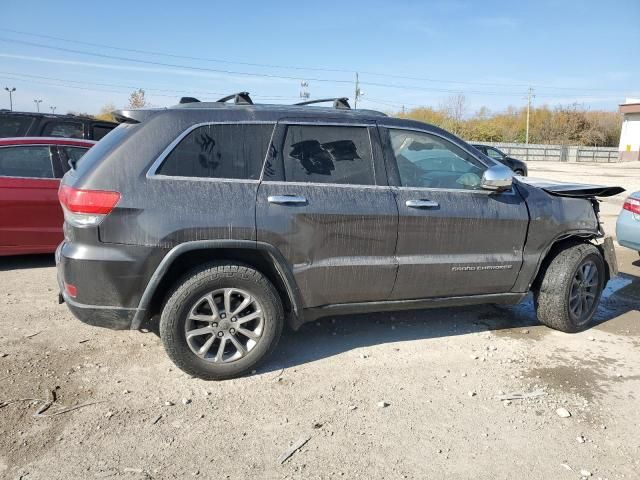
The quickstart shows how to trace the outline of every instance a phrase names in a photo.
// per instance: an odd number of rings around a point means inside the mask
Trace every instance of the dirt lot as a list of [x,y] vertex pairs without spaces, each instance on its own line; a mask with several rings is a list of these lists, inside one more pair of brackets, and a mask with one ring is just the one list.
[[[49,256],[0,259],[0,401],[30,398],[47,400],[53,389],[58,401],[37,418],[42,402],[19,401],[0,408],[0,477],[13,479],[134,478],[317,478],[400,479],[404,478],[501,479],[577,479],[588,474],[593,478],[640,479],[640,263],[637,253],[619,248],[620,277],[609,283],[593,329],[570,336],[537,325],[530,298],[514,308],[489,306],[330,318],[304,326],[298,333],[285,333],[275,354],[254,376],[214,384],[192,378],[171,366],[155,333],[104,330],[85,326],[73,318],[64,305],[58,305],[53,259]],[[639,190],[640,165],[587,166],[531,163],[532,176],[616,184]],[[602,208],[610,231],[624,195],[608,201]],[[542,391],[542,396],[522,400],[500,401],[499,394]],[[278,457],[300,439],[309,441],[281,465]],[[88,402],[100,402],[58,415],[46,416]],[[561,418],[556,411],[560,406],[570,412],[570,418]]]

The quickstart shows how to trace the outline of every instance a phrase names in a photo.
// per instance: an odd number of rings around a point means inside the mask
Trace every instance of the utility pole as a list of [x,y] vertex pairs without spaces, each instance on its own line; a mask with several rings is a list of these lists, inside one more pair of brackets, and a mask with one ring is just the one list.
[[39,108],[39,104],[43,101],[40,99],[35,99],[33,100],[36,105],[37,110],[38,114],[40,112]]
[[308,89],[309,85],[309,82],[305,80],[301,80],[300,85],[301,89],[299,94],[300,98],[304,101],[308,100],[310,97],[310,93]]
[[53,114],[55,114],[55,111],[57,107],[53,106],[50,106],[50,108]]
[[355,74],[355,82],[354,103],[354,109],[357,109],[357,105],[358,101],[363,94],[364,96],[364,92],[361,91],[359,84],[359,76],[357,71]]
[[12,95],[16,90],[15,86],[10,89],[9,87],[5,87],[5,90],[9,93],[10,105],[10,111],[14,110],[13,109]]
[[529,87],[528,91],[527,100],[527,106],[526,127],[526,138],[525,143],[529,145],[529,134],[530,116],[530,112],[532,100],[535,96],[534,94],[533,96],[533,88]]

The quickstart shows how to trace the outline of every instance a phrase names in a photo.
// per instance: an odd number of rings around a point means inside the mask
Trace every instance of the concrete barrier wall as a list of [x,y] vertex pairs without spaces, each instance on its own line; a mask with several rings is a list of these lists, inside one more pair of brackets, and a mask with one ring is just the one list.
[[593,163],[611,163],[620,161],[618,149],[615,147],[594,147],[578,146],[556,145],[532,144],[506,143],[495,143],[470,141],[469,143],[482,144],[496,147],[508,155],[524,161],[580,162]]

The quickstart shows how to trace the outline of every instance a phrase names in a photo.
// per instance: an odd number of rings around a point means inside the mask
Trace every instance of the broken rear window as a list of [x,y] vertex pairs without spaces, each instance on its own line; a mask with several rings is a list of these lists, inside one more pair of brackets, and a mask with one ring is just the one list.
[[160,175],[188,177],[200,177],[259,180],[262,165],[269,145],[274,124],[211,124],[196,128],[184,138],[180,142],[167,157],[156,173]]

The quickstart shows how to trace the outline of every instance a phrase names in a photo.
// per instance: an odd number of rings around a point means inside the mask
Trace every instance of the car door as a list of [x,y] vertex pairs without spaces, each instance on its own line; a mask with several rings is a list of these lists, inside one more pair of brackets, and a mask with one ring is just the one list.
[[500,293],[508,292],[514,283],[523,260],[523,249],[528,223],[528,212],[524,201],[515,189],[500,193],[480,189],[481,176],[487,167],[460,144],[455,144],[454,140],[435,132],[407,130],[396,128],[382,128],[381,133],[384,143],[390,181],[393,186],[399,212],[398,237],[396,255],[399,264],[397,279],[391,296],[393,300]]
[[268,243],[278,248],[290,265],[306,308],[332,304],[386,300],[390,295],[396,275],[395,248],[397,225],[397,209],[393,195],[387,184],[377,130],[374,123],[308,122],[299,119],[279,121],[258,191],[256,212],[257,240]]
[[52,160],[53,150],[49,145],[18,145],[0,147],[0,221],[0,248],[24,252],[52,250],[62,239],[62,230],[63,216],[57,197],[59,179],[55,177]]

